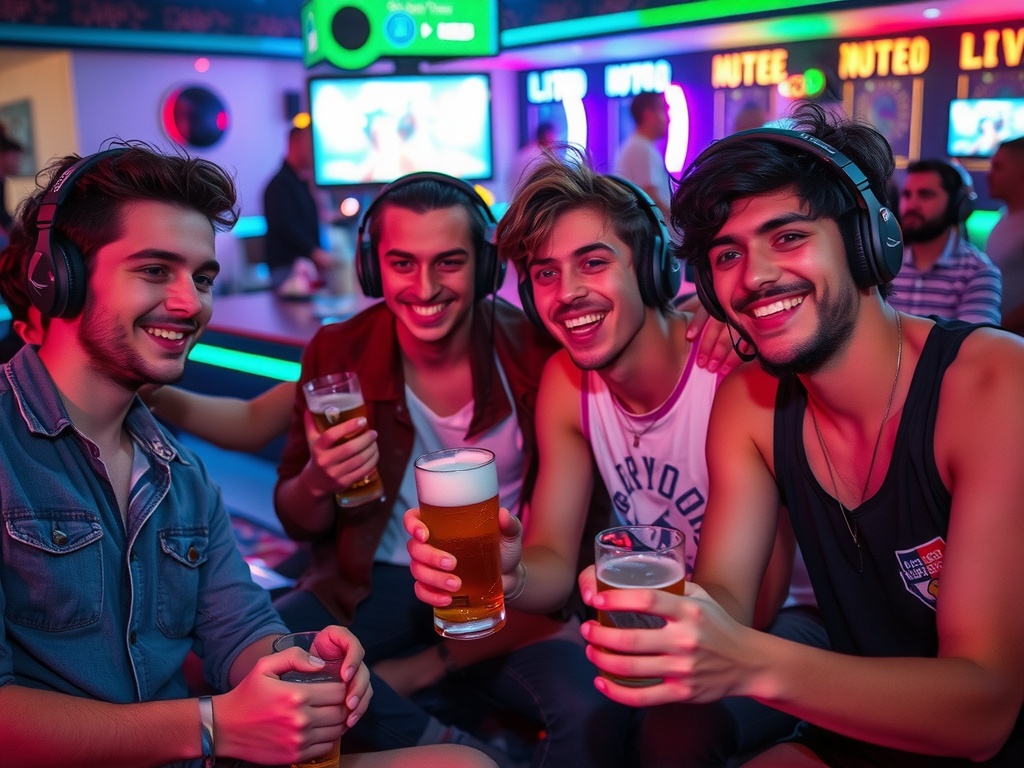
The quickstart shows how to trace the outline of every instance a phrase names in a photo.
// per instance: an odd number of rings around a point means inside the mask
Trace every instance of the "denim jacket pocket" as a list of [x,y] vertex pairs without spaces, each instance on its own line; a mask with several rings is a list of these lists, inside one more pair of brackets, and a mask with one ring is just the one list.
[[160,630],[168,637],[181,638],[190,635],[195,624],[200,578],[199,567],[205,563],[208,557],[209,539],[208,528],[166,528],[159,531],[161,554],[158,578],[158,598],[157,623]]
[[98,514],[84,509],[40,510],[36,509],[3,510],[4,534],[0,543],[0,559],[5,565],[0,571],[0,579],[5,599],[4,617],[13,623],[48,632],[68,631],[92,624],[99,620],[103,607],[103,565],[100,541],[103,535]]

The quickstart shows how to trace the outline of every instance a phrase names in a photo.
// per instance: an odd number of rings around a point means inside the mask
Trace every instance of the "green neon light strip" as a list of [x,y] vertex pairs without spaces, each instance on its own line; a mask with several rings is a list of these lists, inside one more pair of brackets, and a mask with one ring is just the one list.
[[180,33],[156,31],[112,30],[92,28],[85,30],[79,28],[40,26],[22,24],[0,24],[0,40],[17,43],[31,43],[72,47],[80,46],[172,50],[187,52],[226,53],[269,56],[300,59],[302,55],[302,44],[300,39],[257,36]]
[[199,343],[195,346],[188,357],[191,361],[282,381],[298,381],[301,367],[298,363]]
[[746,16],[759,13],[778,13],[811,5],[818,6],[842,0],[697,0],[691,2],[656,8],[602,15],[591,18],[567,20],[505,30],[501,34],[502,47],[516,47],[642,30],[661,27],[702,22],[728,21],[735,16]]

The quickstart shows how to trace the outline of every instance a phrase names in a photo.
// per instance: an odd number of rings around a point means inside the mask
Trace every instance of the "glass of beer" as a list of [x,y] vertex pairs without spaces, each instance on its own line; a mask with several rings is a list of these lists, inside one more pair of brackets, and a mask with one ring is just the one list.
[[[303,385],[303,390],[308,407],[320,432],[324,431],[329,427],[359,417],[366,417],[366,409],[358,378],[354,372],[340,372],[312,379]],[[337,504],[343,508],[355,507],[381,498],[385,495],[379,473],[374,469],[366,476],[336,495]],[[347,436],[346,441],[362,434],[365,430]]]
[[500,563],[498,513],[498,484],[495,457],[491,451],[475,448],[456,448],[424,454],[415,460],[415,478],[421,518],[429,531],[429,544],[456,557],[455,573],[462,581],[462,590],[454,595],[450,605],[434,609],[434,629],[444,637],[467,639],[483,637],[500,629],[506,622]]
[[[310,631],[284,635],[274,641],[272,648],[275,653],[284,651],[290,648],[298,647],[325,660],[325,666],[319,670],[311,672],[290,671],[280,675],[283,681],[302,683],[341,682],[341,669],[344,658],[343,652],[335,651],[340,655],[334,656],[314,649],[314,640],[318,633]],[[325,754],[305,761],[291,764],[290,768],[339,768],[340,758],[340,737]]]
[[[639,588],[658,589],[678,595],[684,594],[685,580],[685,536],[678,530],[668,527],[638,525],[617,527],[602,531],[595,537],[595,562],[598,590]],[[619,611],[598,611],[598,619],[603,626],[633,629],[649,629],[664,626],[664,619],[654,615]],[[602,672],[602,675],[621,684],[636,687],[653,685],[662,682],[660,678],[628,678],[615,676]]]

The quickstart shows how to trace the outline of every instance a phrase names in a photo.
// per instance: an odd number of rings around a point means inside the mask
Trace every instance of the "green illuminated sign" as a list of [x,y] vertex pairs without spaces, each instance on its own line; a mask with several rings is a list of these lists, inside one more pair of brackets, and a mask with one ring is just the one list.
[[304,63],[308,67],[325,60],[338,67],[353,70],[365,68],[380,58],[454,58],[495,55],[498,51],[497,1],[489,0],[310,0],[300,11],[303,39]]
[[298,363],[199,343],[192,350],[188,356],[191,361],[282,381],[298,381],[302,365]]

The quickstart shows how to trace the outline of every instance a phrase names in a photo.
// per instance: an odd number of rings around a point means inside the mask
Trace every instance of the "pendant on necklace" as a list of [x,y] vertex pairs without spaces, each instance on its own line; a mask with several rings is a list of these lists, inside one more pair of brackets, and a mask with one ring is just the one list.
[[633,446],[634,448],[638,448],[640,443],[640,436],[635,431],[634,433],[634,437]]

